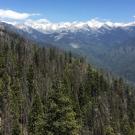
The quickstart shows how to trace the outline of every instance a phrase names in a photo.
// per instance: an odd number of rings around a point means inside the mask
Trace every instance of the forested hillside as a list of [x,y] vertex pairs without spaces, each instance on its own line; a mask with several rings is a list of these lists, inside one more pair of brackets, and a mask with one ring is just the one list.
[[96,70],[90,65],[86,63],[84,58],[77,58],[70,53],[60,51],[59,49],[53,48],[41,48],[13,33],[10,33],[1,29],[0,32],[0,135],[135,135],[135,90],[124,84],[123,79],[115,79]]

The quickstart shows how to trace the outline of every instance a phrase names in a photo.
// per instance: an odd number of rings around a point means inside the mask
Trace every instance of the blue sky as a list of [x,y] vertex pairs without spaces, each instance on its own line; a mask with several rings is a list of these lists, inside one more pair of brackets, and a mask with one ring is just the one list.
[[116,22],[129,22],[135,20],[135,18],[132,17],[135,16],[135,0],[0,0],[0,9],[7,10],[7,9],[22,13],[22,12],[31,14],[35,14],[39,13],[40,15],[31,16],[31,18],[45,18],[53,22],[76,21],[85,21],[89,20],[93,18],[105,19],[110,20]]

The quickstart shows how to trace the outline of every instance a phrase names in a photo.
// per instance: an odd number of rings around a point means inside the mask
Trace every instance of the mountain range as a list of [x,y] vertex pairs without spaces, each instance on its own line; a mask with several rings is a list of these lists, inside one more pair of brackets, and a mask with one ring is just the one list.
[[92,63],[98,67],[100,67],[117,74],[132,82],[135,82],[135,22],[129,23],[113,23],[108,21],[106,22],[101,22],[96,20],[92,20],[87,22],[57,23],[52,23],[46,20],[43,20],[35,21],[30,20],[22,24],[10,25],[11,24],[2,23],[1,22],[0,27],[4,27],[5,29],[19,33],[22,36],[26,38],[37,42],[44,46],[45,43],[67,50],[69,50],[80,55],[81,55],[85,56],[90,63]]
[[[64,51],[58,48],[52,46],[48,47],[49,44],[44,43],[42,44],[37,44],[31,40],[33,40],[32,35],[11,25],[1,23],[0,26],[0,135],[135,135],[135,88],[127,83],[121,78],[113,76],[107,72],[102,72],[98,70],[86,61],[84,57],[78,57],[67,51]],[[44,45],[46,47],[38,46],[40,45]],[[37,31],[33,30],[33,31],[38,33]],[[74,48],[78,48],[74,46]]]

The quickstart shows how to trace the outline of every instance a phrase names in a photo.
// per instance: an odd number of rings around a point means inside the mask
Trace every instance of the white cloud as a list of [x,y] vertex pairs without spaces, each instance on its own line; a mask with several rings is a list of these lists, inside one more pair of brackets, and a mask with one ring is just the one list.
[[40,14],[36,14],[24,13],[18,12],[11,10],[0,9],[0,19],[3,20],[1,19],[6,19],[19,20],[24,20],[32,16],[36,16]]

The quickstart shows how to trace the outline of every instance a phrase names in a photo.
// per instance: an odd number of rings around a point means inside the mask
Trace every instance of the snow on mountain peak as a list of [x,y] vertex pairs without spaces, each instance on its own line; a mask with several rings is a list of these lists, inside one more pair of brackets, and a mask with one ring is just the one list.
[[[24,21],[25,28],[26,30],[26,26],[28,27],[32,27],[32,28],[44,33],[60,32],[63,31],[69,31],[86,30],[97,30],[101,28],[102,27],[109,29],[113,28],[122,27],[135,26],[135,22],[125,23],[114,23],[110,21],[100,21],[96,19],[93,19],[89,21],[83,22],[73,21],[75,22],[65,22],[57,23],[53,23],[45,19],[33,20],[29,20],[31,19]],[[24,26],[20,26],[20,27],[22,30]],[[17,27],[19,28],[19,24]]]

